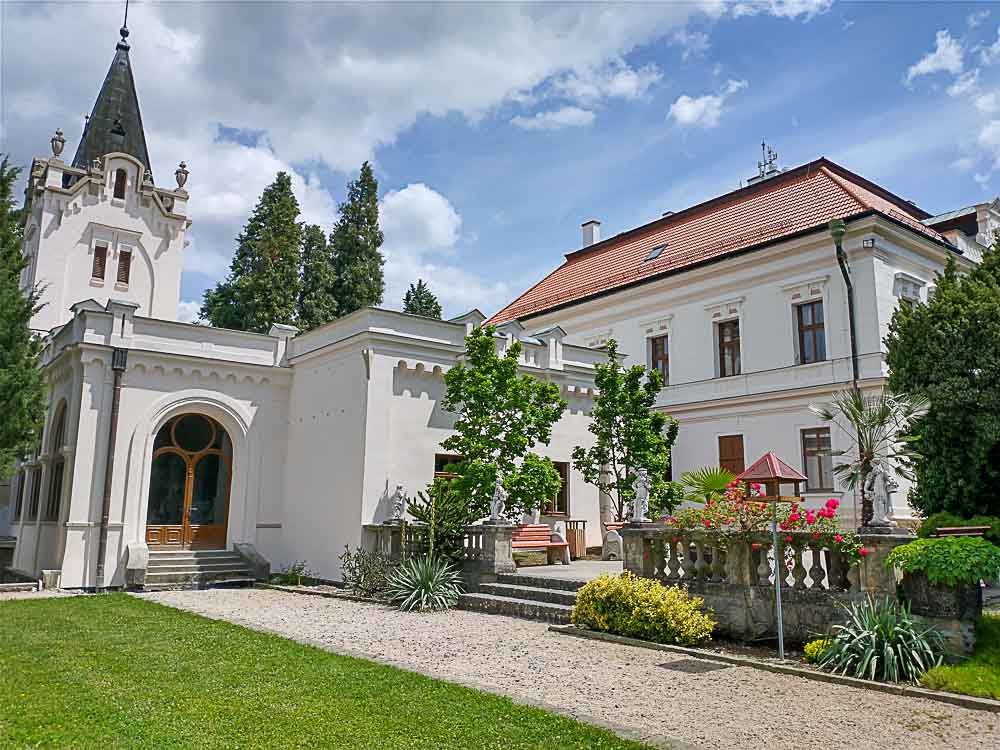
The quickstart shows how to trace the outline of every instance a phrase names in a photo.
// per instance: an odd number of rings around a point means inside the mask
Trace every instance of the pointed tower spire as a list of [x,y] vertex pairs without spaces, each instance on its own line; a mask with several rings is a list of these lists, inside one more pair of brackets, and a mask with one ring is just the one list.
[[149,173],[150,163],[139,107],[134,79],[129,57],[130,46],[127,40],[129,33],[127,26],[123,25],[120,31],[121,39],[117,44],[115,55],[86,125],[72,163],[75,168],[87,169],[97,159],[113,152],[121,152],[129,154],[140,160]]

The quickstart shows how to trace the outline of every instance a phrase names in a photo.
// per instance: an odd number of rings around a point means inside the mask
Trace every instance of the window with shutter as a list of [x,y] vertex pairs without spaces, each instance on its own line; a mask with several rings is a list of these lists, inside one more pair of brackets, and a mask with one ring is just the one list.
[[107,245],[101,244],[97,244],[94,248],[94,253],[92,271],[92,278],[98,280],[104,280],[105,274],[107,255]]
[[130,277],[130,270],[132,258],[132,250],[121,250],[119,256],[117,270],[117,283],[128,285]]

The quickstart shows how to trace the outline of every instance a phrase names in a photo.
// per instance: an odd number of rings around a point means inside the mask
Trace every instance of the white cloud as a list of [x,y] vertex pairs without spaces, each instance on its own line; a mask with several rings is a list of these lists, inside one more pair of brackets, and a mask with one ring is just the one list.
[[704,128],[715,128],[719,123],[724,105],[728,98],[748,86],[748,82],[744,80],[729,80],[723,90],[718,94],[712,94],[694,98],[688,95],[682,95],[672,104],[667,118],[673,118],[680,126],[687,127],[692,126]]
[[671,38],[672,42],[682,48],[681,57],[683,61],[687,61],[692,58],[700,57],[706,53],[710,46],[708,33],[696,31],[691,31],[686,28],[682,28],[675,32]]
[[984,65],[990,65],[1000,59],[1000,27],[998,27],[997,34],[997,38],[993,43],[993,44],[980,50],[980,56],[981,60]]
[[917,77],[940,72],[947,72],[958,76],[963,69],[964,50],[961,43],[952,37],[947,29],[937,31],[935,49],[922,57],[919,61],[908,68],[905,78],[907,86]]
[[555,95],[585,103],[591,103],[607,98],[617,98],[629,100],[641,97],[654,85],[662,79],[662,73],[655,64],[649,64],[637,69],[631,67],[619,58],[599,67],[570,72],[554,80],[550,91]]
[[1000,110],[1000,93],[995,91],[981,94],[974,99],[974,103],[977,110],[985,114],[993,114]]
[[949,96],[956,97],[974,92],[978,88],[979,68],[969,71],[962,74],[948,87],[947,92]]
[[178,321],[185,323],[193,323],[198,321],[201,303],[196,301],[180,301],[178,307]]
[[416,183],[385,195],[380,206],[381,225],[384,235],[386,289],[385,302],[386,307],[400,308],[402,298],[410,284],[422,277],[445,308],[447,314],[459,314],[476,306],[486,310],[495,309],[508,300],[513,291],[507,283],[487,283],[462,267],[460,244],[463,239],[461,232],[462,219],[446,197],[424,184]]
[[816,16],[827,12],[832,6],[834,0],[744,0],[731,4],[730,9],[734,17],[762,14],[766,14],[786,18],[797,18],[802,17],[807,21]]
[[596,118],[592,111],[573,106],[567,106],[556,110],[538,112],[532,116],[516,116],[509,121],[517,127],[526,130],[548,131],[562,129],[568,127],[582,127],[589,126]]
[[975,28],[982,24],[990,15],[990,10],[984,9],[971,13],[967,18],[967,24],[970,29]]

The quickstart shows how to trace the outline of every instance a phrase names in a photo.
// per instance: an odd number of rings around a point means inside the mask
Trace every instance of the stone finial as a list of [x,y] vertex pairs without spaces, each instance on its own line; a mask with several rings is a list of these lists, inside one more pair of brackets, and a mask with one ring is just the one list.
[[50,140],[51,147],[54,159],[60,157],[65,145],[65,138],[61,129],[57,129],[54,135]]
[[91,163],[91,168],[93,171],[100,172],[102,171],[102,161],[101,157],[95,157]]
[[178,168],[175,171],[175,176],[178,188],[183,189],[187,181],[189,174],[184,161],[181,161]]

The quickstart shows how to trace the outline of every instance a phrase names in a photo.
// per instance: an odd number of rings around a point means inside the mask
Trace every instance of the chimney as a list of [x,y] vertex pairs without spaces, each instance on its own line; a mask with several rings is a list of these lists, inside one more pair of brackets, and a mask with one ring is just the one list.
[[582,246],[587,247],[600,241],[600,221],[596,220],[590,220],[582,224]]

